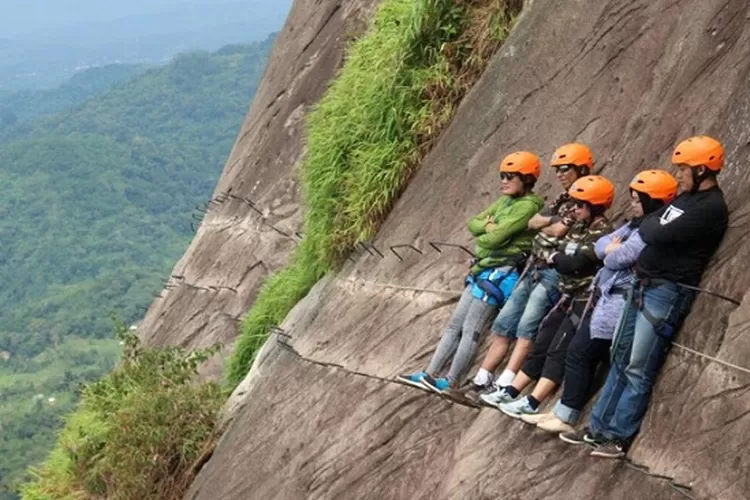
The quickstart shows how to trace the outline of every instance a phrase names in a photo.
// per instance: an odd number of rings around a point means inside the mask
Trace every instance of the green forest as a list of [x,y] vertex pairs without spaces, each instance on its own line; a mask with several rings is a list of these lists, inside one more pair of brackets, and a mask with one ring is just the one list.
[[111,64],[105,66],[89,69],[76,74],[67,82],[55,89],[43,90],[29,90],[13,92],[9,91],[0,92],[0,127],[14,126],[17,122],[55,114],[82,104],[88,99],[104,92],[145,72],[150,67],[144,64]]
[[21,480],[27,467],[44,459],[66,414],[73,409],[82,383],[96,380],[112,367],[122,348],[112,334],[112,313],[128,325],[138,322],[192,237],[191,214],[195,206],[209,198],[262,75],[273,37],[255,44],[226,46],[214,53],[197,52],[180,55],[166,66],[155,68],[136,66],[106,67],[78,76],[57,90],[0,95],[0,238],[0,277],[4,285],[0,292],[0,441],[0,500],[14,499],[13,486]]

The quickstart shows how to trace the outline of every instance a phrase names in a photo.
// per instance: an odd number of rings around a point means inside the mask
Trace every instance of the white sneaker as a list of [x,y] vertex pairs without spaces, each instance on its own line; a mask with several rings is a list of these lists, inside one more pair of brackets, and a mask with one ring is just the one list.
[[484,404],[495,407],[499,409],[499,405],[512,401],[513,399],[504,388],[501,388],[489,394],[484,394],[480,395],[480,399]]
[[527,415],[538,414],[538,408],[534,409],[530,404],[528,397],[520,397],[520,398],[511,402],[501,404],[497,406],[501,411],[512,418],[519,419],[523,415]]
[[534,425],[538,425],[541,423],[551,419],[556,419],[555,415],[551,412],[547,413],[537,414],[525,414],[520,417],[522,421],[528,424]]
[[538,428],[548,432],[557,434],[570,432],[574,432],[574,427],[558,418],[553,416],[553,418],[545,420],[537,424]]

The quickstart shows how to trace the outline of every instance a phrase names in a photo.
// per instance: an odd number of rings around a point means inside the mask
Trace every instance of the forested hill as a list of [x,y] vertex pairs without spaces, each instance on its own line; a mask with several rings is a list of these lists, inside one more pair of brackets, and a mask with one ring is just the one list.
[[149,67],[144,64],[112,64],[89,69],[76,74],[67,82],[55,89],[47,90],[31,90],[0,93],[0,127],[6,127],[27,120],[55,114],[83,103],[88,99],[108,90],[115,85],[123,83],[146,71]]
[[211,194],[263,72],[272,41],[271,37],[261,43],[228,46],[214,53],[199,52],[181,55],[165,67],[152,69],[96,97],[53,116],[0,127],[0,272],[0,396],[0,481],[6,484],[28,465],[42,459],[53,441],[58,419],[74,404],[73,392],[82,380],[94,380],[110,367],[117,353],[108,312],[112,311],[129,324],[138,320],[191,238],[191,210]]

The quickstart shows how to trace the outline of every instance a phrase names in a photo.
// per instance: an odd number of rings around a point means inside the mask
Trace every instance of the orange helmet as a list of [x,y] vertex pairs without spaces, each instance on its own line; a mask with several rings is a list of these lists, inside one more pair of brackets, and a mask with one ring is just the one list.
[[560,147],[554,152],[551,164],[554,167],[564,165],[573,165],[581,167],[584,166],[590,169],[593,168],[594,161],[592,151],[585,145],[577,143],[570,143]]
[[661,170],[648,170],[640,172],[634,177],[629,186],[633,190],[648,195],[651,199],[663,201],[666,204],[671,202],[676,196],[678,189],[678,182],[672,175],[665,171]]
[[596,175],[589,175],[577,179],[570,188],[568,192],[573,199],[587,202],[595,206],[602,206],[608,209],[612,204],[615,192],[615,187],[613,183],[604,177]]
[[676,147],[673,153],[672,160],[672,164],[684,164],[693,167],[705,166],[712,171],[717,172],[722,169],[724,160],[724,153],[723,148],[720,142],[708,136],[703,135],[690,138],[683,141]]
[[505,157],[502,161],[499,168],[500,172],[517,173],[528,175],[532,175],[534,178],[538,178],[541,172],[541,164],[540,159],[534,154],[529,152],[521,151],[512,153]]

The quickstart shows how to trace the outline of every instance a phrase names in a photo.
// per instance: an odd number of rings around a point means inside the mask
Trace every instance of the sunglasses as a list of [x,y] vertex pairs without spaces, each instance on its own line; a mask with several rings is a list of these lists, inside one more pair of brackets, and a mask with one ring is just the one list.
[[561,174],[564,174],[576,168],[575,165],[571,165],[569,164],[567,165],[561,165],[556,167],[557,172]]
[[501,172],[500,175],[501,180],[506,181],[510,181],[514,179],[515,178],[520,178],[520,174],[511,172]]
[[575,200],[574,204],[577,209],[581,209],[589,206],[589,203],[585,201],[579,200]]

